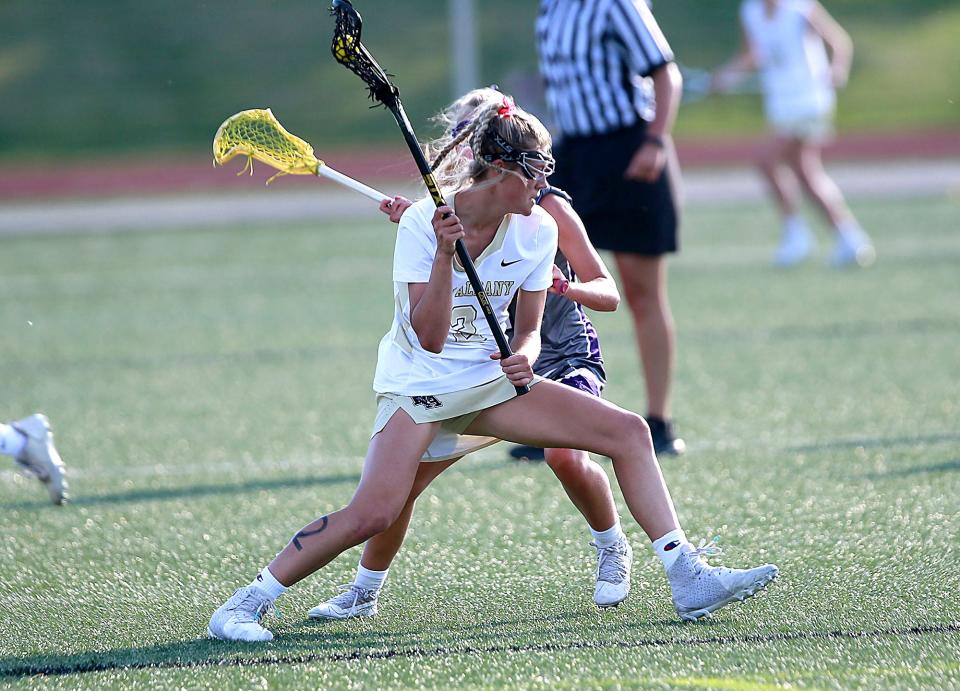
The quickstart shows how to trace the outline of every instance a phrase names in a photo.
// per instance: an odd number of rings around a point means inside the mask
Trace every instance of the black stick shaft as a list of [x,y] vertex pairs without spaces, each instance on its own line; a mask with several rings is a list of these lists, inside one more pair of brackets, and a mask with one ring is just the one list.
[[[512,351],[502,330],[483,287],[475,266],[462,239],[457,239],[455,247],[457,255],[472,287],[503,359],[512,356]],[[400,102],[396,99],[395,108],[388,105],[398,124],[430,194],[437,207],[447,205],[433,176],[432,171],[414,135],[413,130]],[[529,393],[529,387],[524,385],[516,387],[517,395]]]

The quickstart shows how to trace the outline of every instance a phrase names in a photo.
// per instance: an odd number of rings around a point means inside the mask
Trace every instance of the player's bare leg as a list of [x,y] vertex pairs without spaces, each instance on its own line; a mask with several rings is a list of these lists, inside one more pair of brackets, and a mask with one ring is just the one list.
[[609,480],[603,469],[589,457],[588,452],[572,449],[547,448],[545,452],[545,461],[560,481],[567,495],[587,521],[593,535],[592,545],[597,549],[597,564],[595,575],[594,602],[601,607],[618,606],[630,593],[633,552],[628,540],[621,527]]
[[599,531],[606,530],[618,520],[617,513],[608,477],[601,467],[590,459],[586,452],[573,449],[547,448],[545,452],[545,460],[560,482],[571,501],[582,514],[592,529]]
[[421,462],[411,492],[400,514],[390,527],[366,541],[354,582],[340,586],[341,592],[309,610],[308,616],[313,619],[344,619],[374,616],[378,613],[378,600],[381,588],[386,580],[390,566],[403,544],[417,499],[436,477],[459,459],[440,462]]
[[800,140],[782,137],[775,137],[770,140],[762,151],[758,166],[767,182],[772,196],[781,215],[782,231],[781,240],[774,258],[774,264],[781,267],[788,267],[798,264],[808,257],[815,244],[813,235],[800,213],[801,193],[791,161],[795,159],[802,144]]
[[520,443],[550,448],[580,446],[589,451],[609,456],[612,460],[622,493],[633,516],[651,540],[655,551],[662,562],[672,589],[674,606],[682,618],[695,621],[734,601],[742,601],[765,587],[779,572],[773,564],[745,570],[714,567],[706,563],[705,557],[718,553],[719,549],[712,546],[696,548],[688,542],[682,530],[654,453],[648,429],[642,418],[603,400],[550,381],[540,381],[528,394],[483,411],[467,429],[467,433],[493,436]]
[[875,260],[875,251],[869,237],[862,229],[847,204],[842,192],[823,167],[820,144],[813,142],[805,142],[791,153],[790,164],[806,193],[817,205],[835,230],[837,238],[831,261],[836,267],[852,264],[867,266]]
[[388,528],[401,513],[414,482],[420,459],[434,437],[438,423],[416,424],[403,410],[398,410],[383,429],[371,440],[360,483],[350,503],[343,509],[313,521],[295,534],[291,541],[257,577],[250,585],[240,588],[212,615],[207,632],[213,638],[242,641],[267,641],[272,639],[272,633],[261,625],[262,618],[273,608],[273,601],[289,586],[301,580],[326,564],[343,551]]
[[352,499],[344,509],[320,518],[301,529],[269,565],[270,570],[280,583],[289,587],[319,569],[345,550],[365,541],[390,527],[401,513],[413,486],[420,460],[433,438],[438,423],[416,424],[403,410],[397,410],[383,430],[371,439],[360,482]]
[[582,448],[611,458],[628,508],[643,530],[653,539],[679,527],[675,511],[655,456],[648,428],[643,418],[603,400],[555,382],[544,380],[531,387],[530,393],[481,412],[467,429],[465,433],[489,436],[545,448]]

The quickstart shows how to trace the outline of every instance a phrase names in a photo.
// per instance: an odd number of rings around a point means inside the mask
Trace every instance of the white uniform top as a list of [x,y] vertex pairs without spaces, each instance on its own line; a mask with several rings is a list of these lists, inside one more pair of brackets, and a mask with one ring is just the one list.
[[[395,313],[392,327],[380,343],[374,386],[375,392],[408,395],[431,395],[463,390],[490,382],[503,375],[499,362],[488,358],[497,346],[466,275],[455,258],[451,289],[453,293],[451,327],[441,354],[432,353],[422,348],[411,324],[408,283],[428,283],[437,248],[437,240],[431,222],[436,207],[430,197],[417,202],[407,209],[400,220],[395,247],[393,275],[395,299]],[[555,220],[537,205],[529,216],[508,214],[491,243],[474,262],[494,312],[505,331],[508,323],[507,309],[517,290],[540,291],[552,286],[552,266],[557,247],[558,230]]]
[[763,0],[743,0],[740,13],[746,36],[756,59],[762,82],[767,117],[773,124],[788,123],[829,114],[835,106],[835,96],[826,48],[820,37],[813,32],[807,20],[813,5],[812,0],[780,0],[773,16],[767,16]]

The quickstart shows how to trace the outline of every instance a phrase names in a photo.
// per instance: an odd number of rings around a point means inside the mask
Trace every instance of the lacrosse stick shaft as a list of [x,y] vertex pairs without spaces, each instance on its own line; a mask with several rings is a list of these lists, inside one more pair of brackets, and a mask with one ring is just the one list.
[[[457,256],[473,289],[485,318],[497,344],[502,359],[506,359],[513,354],[486,294],[474,264],[462,239],[457,239],[455,247]],[[413,133],[412,127],[399,100],[395,99],[394,103],[386,105],[393,114],[397,122],[430,194],[437,208],[447,204],[437,185],[429,165]],[[517,395],[529,393],[529,387],[525,385],[516,387]]]
[[392,198],[387,195],[352,178],[324,164],[318,165],[317,174],[351,189],[364,195],[378,203]]

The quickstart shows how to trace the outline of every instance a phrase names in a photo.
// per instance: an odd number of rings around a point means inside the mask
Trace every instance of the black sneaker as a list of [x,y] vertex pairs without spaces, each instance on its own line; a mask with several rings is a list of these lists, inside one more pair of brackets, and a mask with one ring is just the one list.
[[510,456],[518,460],[539,461],[544,460],[545,457],[543,448],[522,445],[518,445],[512,447],[509,451]]
[[686,445],[683,440],[675,436],[673,431],[672,422],[666,421],[656,417],[648,416],[646,420],[650,429],[652,439],[655,452],[659,455],[672,455],[677,456],[683,454],[686,449]]

